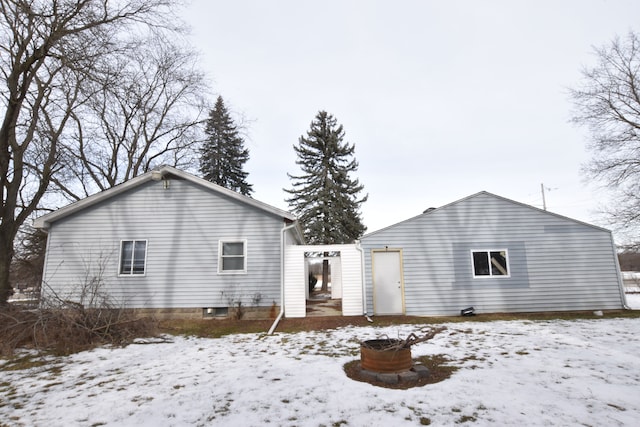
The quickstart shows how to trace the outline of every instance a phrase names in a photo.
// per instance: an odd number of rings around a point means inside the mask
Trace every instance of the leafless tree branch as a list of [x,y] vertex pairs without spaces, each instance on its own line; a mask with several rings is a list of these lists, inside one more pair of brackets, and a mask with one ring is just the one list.
[[[176,0],[135,0],[123,1],[101,0],[0,0],[0,156],[0,190],[2,197],[0,208],[0,305],[5,304],[10,291],[9,270],[14,251],[13,242],[21,226],[40,207],[45,193],[53,191],[75,199],[126,180],[150,167],[149,157],[162,161],[155,146],[167,147],[167,140],[181,136],[167,151],[178,151],[187,147],[189,123],[197,122],[199,111],[194,95],[205,93],[204,78],[193,68],[193,58],[177,56],[169,62],[172,45],[162,45],[169,31],[178,40],[181,27],[173,12]],[[105,141],[111,143],[112,151],[104,151]],[[122,106],[120,113],[111,107]],[[120,114],[126,112],[124,125]],[[174,152],[168,158],[180,158]]]
[[577,88],[570,90],[570,94],[574,108],[572,120],[575,124],[586,127],[590,131],[591,139],[588,147],[592,153],[592,160],[583,167],[583,172],[587,178],[600,181],[612,191],[617,201],[614,207],[606,211],[614,226],[624,228],[640,226],[640,199],[636,196],[640,188],[640,40],[637,34],[631,32],[624,38],[616,38],[609,45],[594,49],[597,61],[596,66],[582,70],[583,80]]

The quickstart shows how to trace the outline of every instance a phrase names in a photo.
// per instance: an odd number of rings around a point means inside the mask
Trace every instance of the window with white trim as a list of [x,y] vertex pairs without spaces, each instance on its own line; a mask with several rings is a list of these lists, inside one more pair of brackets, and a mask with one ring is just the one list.
[[246,273],[246,240],[221,240],[219,243],[219,256],[218,273]]
[[144,275],[146,271],[146,256],[147,240],[123,240],[121,242],[119,275]]
[[482,277],[509,277],[510,275],[508,256],[508,251],[505,249],[501,249],[497,250],[472,250],[472,259],[473,275],[475,278]]

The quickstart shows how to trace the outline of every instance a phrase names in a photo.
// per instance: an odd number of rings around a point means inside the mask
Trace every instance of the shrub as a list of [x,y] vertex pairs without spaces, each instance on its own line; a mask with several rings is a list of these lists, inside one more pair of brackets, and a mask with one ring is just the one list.
[[65,308],[28,310],[20,307],[8,307],[0,311],[0,355],[9,356],[18,348],[32,348],[42,351],[50,351],[59,355],[70,354],[104,344],[124,345],[130,342],[136,337],[154,335],[156,331],[156,321],[146,318],[135,318],[133,311],[113,309],[97,308],[86,309],[78,305]]

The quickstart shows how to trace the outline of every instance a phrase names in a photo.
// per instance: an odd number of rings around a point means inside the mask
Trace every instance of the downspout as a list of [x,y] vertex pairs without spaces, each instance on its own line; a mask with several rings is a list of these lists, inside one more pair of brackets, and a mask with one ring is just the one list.
[[619,263],[618,255],[616,250],[616,246],[614,242],[612,233],[610,232],[611,241],[615,263],[616,269],[616,273],[618,278],[619,288],[621,296],[622,305],[625,310],[631,310],[631,308],[627,305],[626,300],[626,296],[625,296],[623,279]]
[[278,324],[284,314],[284,288],[285,280],[284,282],[285,270],[285,235],[287,231],[291,229],[296,227],[296,222],[289,225],[282,228],[281,233],[281,264],[280,268],[281,278],[280,303],[280,311],[274,322],[268,332],[268,335],[272,335]]
[[367,312],[366,284],[365,281],[365,272],[364,251],[361,246],[360,241],[356,241],[355,249],[360,252],[361,268],[361,276],[362,292],[363,314],[368,321],[372,323],[372,321]]

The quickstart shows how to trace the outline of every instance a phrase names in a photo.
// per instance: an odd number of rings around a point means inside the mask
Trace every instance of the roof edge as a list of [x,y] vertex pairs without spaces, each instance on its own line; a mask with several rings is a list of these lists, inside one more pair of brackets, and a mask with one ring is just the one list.
[[291,221],[297,221],[297,218],[291,213],[259,201],[223,187],[219,185],[193,175],[170,166],[161,166],[109,189],[99,192],[60,208],[53,212],[46,214],[34,219],[33,224],[34,228],[48,229],[52,223],[71,215],[79,211],[109,199],[127,191],[149,181],[159,181],[170,175],[186,180],[207,189],[211,190],[248,205],[278,216]]
[[483,190],[449,203],[442,206],[422,213],[396,223],[366,234],[361,237],[361,239],[368,237],[400,224],[414,220],[419,217],[429,215],[452,206],[482,195],[486,195],[517,205],[534,210],[579,224],[603,231],[607,232],[611,234],[611,230],[569,217],[549,211],[541,209],[531,205],[521,202],[520,202]]

